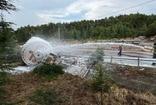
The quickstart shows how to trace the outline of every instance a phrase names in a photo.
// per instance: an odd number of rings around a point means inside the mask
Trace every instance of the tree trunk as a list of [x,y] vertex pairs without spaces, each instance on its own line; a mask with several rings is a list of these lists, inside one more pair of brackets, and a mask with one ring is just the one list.
[[103,105],[103,91],[101,89],[101,105]]

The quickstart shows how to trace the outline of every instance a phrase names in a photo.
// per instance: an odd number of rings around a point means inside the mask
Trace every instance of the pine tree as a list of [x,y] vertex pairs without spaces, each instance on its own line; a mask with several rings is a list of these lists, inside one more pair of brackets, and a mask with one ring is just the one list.
[[[3,15],[1,12],[0,19],[1,17],[0,24],[0,69],[3,70],[6,65],[5,66],[6,58],[5,60],[6,56],[5,58],[6,53],[10,51],[11,50],[13,46],[12,46],[13,44],[11,40],[12,39],[11,32],[12,31],[10,27],[13,23],[9,22],[5,22],[4,17],[3,19]],[[6,11],[9,13],[11,12],[8,12],[12,10],[15,11],[17,10],[15,6],[13,4],[12,5],[10,1],[6,0],[0,0],[0,10],[2,11]]]
[[[4,68],[7,67],[6,62],[6,54],[12,49],[12,45],[13,45],[11,40],[12,38],[12,33],[11,35],[12,29],[10,28],[11,22],[5,22],[5,21],[2,14],[0,16],[1,21],[0,19],[0,104],[3,105],[8,105],[12,103],[8,103],[5,97],[4,98],[5,91],[5,89],[4,85],[8,82],[10,82],[8,78],[8,75],[5,71],[4,73]],[[10,3],[10,0],[0,0],[0,10],[3,11],[7,11],[9,13],[10,10],[16,11],[17,10],[14,5]]]
[[94,70],[94,72],[91,76],[91,80],[90,85],[91,83],[91,88],[93,91],[94,92],[100,92],[101,100],[101,105],[103,105],[103,98],[104,92],[109,92],[110,89],[115,83],[111,77],[111,75],[106,69],[103,65],[102,67],[102,64],[98,63],[100,64],[97,64]]
[[15,11],[19,10],[15,7],[16,6],[12,4],[10,0],[0,0],[0,10],[4,11],[8,11],[7,12],[10,13],[9,11]]
[[8,52],[12,50],[14,43],[13,45],[13,40],[10,39],[12,39],[11,32],[10,24],[12,23],[8,22],[5,22],[3,16],[4,15],[1,15],[0,28],[0,69],[3,70],[4,70],[4,69],[6,66],[6,56]]

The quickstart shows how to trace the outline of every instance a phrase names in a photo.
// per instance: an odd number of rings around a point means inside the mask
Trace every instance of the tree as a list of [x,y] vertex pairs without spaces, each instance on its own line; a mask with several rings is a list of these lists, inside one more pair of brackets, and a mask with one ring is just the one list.
[[[0,16],[1,20],[0,21],[0,70],[4,70],[4,67],[8,65],[4,65],[6,61],[5,56],[6,53],[11,50],[12,46],[12,43],[10,42],[13,42],[9,40],[12,39],[12,30],[10,26],[11,24],[11,22],[5,22],[5,21],[2,14]],[[5,93],[5,88],[3,86],[6,82],[10,82],[8,80],[8,75],[7,77],[6,72],[0,72],[0,104],[2,105],[6,105],[10,104],[6,101],[3,93]],[[12,4],[11,4],[10,0],[0,0],[0,10],[3,11],[8,11],[6,12],[10,13],[8,12],[12,10],[15,11],[17,10],[15,6]]]
[[149,26],[149,27],[147,31],[146,30],[146,34],[148,37],[156,35],[156,21],[155,21],[150,25]]
[[0,63],[0,69],[3,70],[6,66],[6,56],[5,58],[7,52],[11,51],[15,44],[14,42],[12,30],[10,27],[11,22],[5,22],[3,17],[1,14],[0,29],[0,61],[1,65]]
[[98,39],[106,39],[119,38],[136,37],[142,35],[151,36],[155,35],[155,27],[153,23],[155,20],[156,22],[156,15],[146,15],[137,13],[137,14],[124,15],[120,15],[116,17],[112,17],[99,20],[94,20],[96,21],[90,20],[84,20],[76,22],[65,23],[61,24],[61,23],[54,24],[51,23],[47,25],[42,25],[34,27],[27,26],[22,28],[19,28],[16,32],[17,38],[20,39],[24,39],[25,41],[32,35],[37,34],[41,34],[46,36],[47,37],[56,37],[58,32],[58,24],[60,25],[61,35],[62,36],[64,36],[60,39],[73,39],[77,40]]
[[98,37],[103,30],[104,30],[104,27],[102,26],[97,25],[94,30],[93,33],[93,38],[98,39]]
[[9,11],[13,10],[11,11],[15,11],[19,10],[15,7],[16,6],[12,4],[11,1],[12,0],[0,0],[0,10],[4,11],[8,11],[6,12],[11,13]]
[[115,83],[111,77],[110,73],[106,70],[106,68],[102,66],[103,65],[99,63],[99,64],[95,66],[94,72],[91,76],[91,80],[90,85],[91,83],[91,89],[95,92],[100,92],[101,100],[101,105],[103,105],[103,96],[104,92],[109,92],[110,89]]
[[[3,19],[3,14],[0,15],[1,16],[0,19],[1,17],[0,26],[0,55],[1,59],[0,61],[1,61],[3,61],[4,56],[6,53],[7,52],[10,50],[11,50],[13,44],[12,44],[10,39],[12,39],[11,32],[12,31],[10,25],[14,23],[10,22],[5,22],[4,17]],[[6,12],[10,13],[8,12],[12,10],[15,11],[18,9],[9,1],[11,0],[0,0],[0,10],[3,11],[8,11]],[[1,62],[1,66],[4,64]]]

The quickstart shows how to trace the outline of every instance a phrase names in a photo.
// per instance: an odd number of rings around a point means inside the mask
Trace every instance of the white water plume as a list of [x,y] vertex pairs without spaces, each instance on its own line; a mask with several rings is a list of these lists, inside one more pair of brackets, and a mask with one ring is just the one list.
[[[62,43],[64,44],[59,44],[59,46],[56,46],[53,44],[53,50],[55,50],[57,54],[58,53],[59,53],[63,55],[65,54],[66,55],[71,54],[77,51],[77,49],[81,48],[88,49],[89,47],[101,45],[102,47],[104,44],[104,47],[109,47],[113,45],[114,46],[119,46],[120,45],[133,47],[140,48],[144,48],[141,46],[132,44],[122,43],[108,42],[100,42],[94,43],[96,42],[89,42],[91,43],[76,44],[68,44]],[[55,44],[57,45],[57,43]]]
[[[135,47],[136,48],[143,48],[142,46],[131,44],[123,43],[107,42],[94,42],[79,44],[72,44],[69,42],[62,41],[57,39],[52,39],[44,40],[38,37],[33,37],[25,44],[30,43],[31,43],[35,40],[43,41],[47,43],[49,47],[50,46],[51,46],[48,52],[54,52],[58,54],[62,55],[61,60],[63,62],[67,65],[68,65],[68,70],[66,70],[64,71],[69,72],[76,75],[77,73],[77,75],[81,75],[82,76],[84,74],[86,69],[85,69],[87,64],[86,63],[87,59],[84,57],[78,54],[82,51],[88,51],[88,49],[95,49],[90,51],[93,51],[100,46],[104,47],[119,46],[119,45]],[[24,68],[25,67],[21,68],[23,67],[18,67],[16,68],[15,69],[15,70],[20,71],[19,69],[21,69],[23,71],[30,71],[28,67]],[[78,57],[72,58],[70,55],[72,54],[75,54],[75,56],[80,56]],[[130,62],[124,62],[125,66],[126,64],[130,65],[134,66],[135,65],[128,63]],[[63,55],[67,55],[65,59],[63,59]],[[119,61],[116,63],[120,64],[123,63]],[[112,52],[114,51],[110,49],[109,51]],[[147,67],[150,65],[146,65]],[[81,49],[83,50],[78,50]],[[74,61],[74,65],[73,63]]]
[[85,47],[86,49],[92,46],[103,45],[104,45],[104,47],[110,46],[112,45],[117,46],[121,45],[125,46],[129,46],[139,48],[143,48],[142,46],[131,44],[123,43],[107,42],[93,42],[78,44],[72,44],[69,42],[63,41],[56,39],[51,38],[50,40],[50,38],[46,40],[43,39],[39,37],[32,37],[32,38],[27,41],[29,42],[26,42],[26,44],[31,43],[34,41],[44,41],[42,42],[49,44],[47,45],[51,46],[51,49],[49,49],[50,52],[53,53],[51,52],[63,55],[66,54],[66,55],[69,54],[73,54],[71,53],[76,51],[74,50],[78,51],[76,50],[81,47]]

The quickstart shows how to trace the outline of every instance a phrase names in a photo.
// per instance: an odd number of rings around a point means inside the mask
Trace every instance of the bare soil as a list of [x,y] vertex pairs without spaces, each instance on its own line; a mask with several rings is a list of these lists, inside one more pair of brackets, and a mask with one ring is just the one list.
[[[21,101],[23,102],[18,105],[37,105],[37,103],[31,101],[29,97],[34,94],[37,90],[39,88],[48,88],[54,86],[58,87],[55,89],[64,91],[60,95],[65,96],[69,99],[68,100],[62,103],[59,104],[62,105],[97,105],[99,102],[100,98],[100,94],[98,93],[93,93],[90,89],[89,80],[87,79],[82,78],[76,75],[75,76],[68,73],[58,76],[58,79],[55,81],[49,81],[44,78],[40,78],[36,76],[36,74],[29,72],[30,73],[25,73],[18,75],[12,75],[12,79],[16,81],[10,83],[6,85],[7,91],[6,97],[7,97],[10,102],[13,101]],[[118,82],[116,86],[112,87],[110,93],[105,93],[104,104],[107,105],[144,105],[147,103],[156,103],[156,96],[152,95],[152,93],[148,91],[146,92],[135,93],[134,91],[125,87]],[[133,72],[129,74],[126,74],[125,71],[118,67],[117,66],[118,70],[116,70],[118,76],[119,75],[127,77],[130,77],[135,75],[143,77],[149,77],[151,73],[144,73],[137,71],[138,72]],[[130,70],[125,70],[128,71]]]

